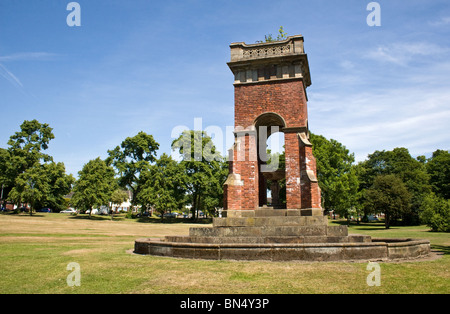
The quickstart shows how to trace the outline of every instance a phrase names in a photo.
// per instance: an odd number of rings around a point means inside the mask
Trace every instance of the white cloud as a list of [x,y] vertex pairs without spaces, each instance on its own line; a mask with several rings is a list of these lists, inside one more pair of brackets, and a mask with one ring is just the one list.
[[414,58],[424,56],[428,56],[441,54],[449,51],[449,48],[444,48],[435,44],[422,42],[414,42],[412,43],[394,43],[389,45],[385,45],[379,46],[372,50],[367,52],[366,58],[367,58],[381,62],[393,63],[397,65],[403,66],[407,66]]
[[1,63],[0,65],[0,75],[4,77],[7,80],[14,85],[14,86],[23,88],[23,85],[19,79],[11,72],[4,66]]
[[412,155],[428,155],[437,149],[449,149],[450,137],[450,109],[448,101],[450,97],[450,90],[443,88],[422,89],[415,86],[408,87],[387,89],[381,92],[367,91],[350,95],[339,94],[314,97],[309,103],[309,119],[312,132],[330,138],[336,139],[354,153],[357,160],[364,160],[368,155],[376,150],[390,150],[396,147],[407,147]]
[[58,55],[54,53],[42,52],[22,52],[20,53],[16,53],[9,55],[4,56],[0,56],[0,62],[19,61],[25,61],[42,60],[40,61],[46,60],[50,60],[57,56],[59,56]]
[[446,25],[450,24],[450,16],[446,16],[448,17],[441,17],[440,19],[432,21],[429,22],[429,25],[433,26],[437,26],[437,27]]

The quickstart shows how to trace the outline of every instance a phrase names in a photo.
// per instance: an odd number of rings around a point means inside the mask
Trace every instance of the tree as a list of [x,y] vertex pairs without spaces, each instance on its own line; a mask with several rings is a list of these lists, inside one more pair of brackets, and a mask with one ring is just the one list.
[[430,182],[433,192],[445,199],[450,200],[450,155],[449,151],[441,150],[436,150],[426,164],[426,169],[430,177]]
[[368,156],[368,159],[358,164],[358,177],[360,184],[360,191],[364,191],[372,186],[375,178],[379,175],[384,175],[393,174],[403,182],[407,188],[411,196],[411,211],[405,216],[396,218],[401,218],[404,224],[415,224],[419,222],[419,214],[422,202],[425,196],[431,192],[431,187],[429,183],[429,176],[426,170],[424,163],[412,157],[409,153],[408,149],[404,148],[396,148],[391,151],[376,151]]
[[391,219],[404,216],[409,213],[411,206],[410,200],[411,196],[402,180],[395,175],[379,175],[375,177],[373,185],[365,191],[365,204],[369,209],[372,212],[385,214],[385,228],[388,229],[391,223]]
[[35,163],[41,161],[45,162],[53,160],[51,156],[43,153],[44,150],[48,149],[48,145],[50,140],[54,139],[53,129],[47,124],[42,124],[35,120],[29,121],[25,120],[20,127],[20,131],[11,136],[8,142],[9,147],[8,150],[9,151],[14,165],[17,169],[18,173],[22,173],[28,168],[32,167]]
[[184,131],[172,144],[172,150],[178,150],[184,159],[180,162],[184,170],[186,177],[186,184],[187,194],[192,205],[192,218],[194,219],[200,210],[215,211],[215,207],[221,205],[223,197],[223,184],[226,180],[224,160],[216,150],[211,138],[204,131]]
[[25,120],[20,127],[20,131],[11,136],[8,142],[9,148],[0,150],[0,180],[3,187],[7,187],[8,194],[8,198],[19,204],[23,202],[31,204],[30,215],[36,208],[49,207],[56,211],[63,209],[65,204],[64,195],[69,193],[74,180],[72,176],[65,173],[65,168],[63,163],[54,163],[53,158],[44,152],[48,147],[49,142],[54,138],[52,130],[48,124],[42,124],[35,120],[29,121]]
[[430,227],[432,231],[437,232],[450,232],[450,200],[442,198],[431,192],[429,195],[425,197],[422,207],[421,215],[421,219],[423,223]]
[[13,185],[13,181],[11,176],[9,175],[10,169],[9,170],[10,164],[10,157],[9,153],[6,149],[0,148],[0,187],[1,189],[0,194],[1,192],[0,199],[0,207],[4,207],[4,201],[7,197],[7,195],[9,191]]
[[214,176],[209,180],[207,187],[206,185],[205,190],[205,195],[203,199],[203,209],[211,216],[215,216],[218,214],[217,211],[219,208],[223,208],[224,195],[223,186],[228,176],[229,172],[228,163],[224,157],[214,162],[212,175]]
[[147,170],[152,162],[156,161],[156,153],[159,148],[159,144],[154,140],[153,136],[141,131],[136,136],[126,138],[121,144],[114,149],[108,151],[109,156],[106,161],[108,164],[112,164],[117,170],[119,176],[118,181],[120,187],[131,190],[132,194],[132,205],[138,205],[136,197],[139,193],[141,186],[139,181],[141,172]]
[[340,216],[349,217],[349,211],[357,206],[358,202],[358,179],[356,174],[356,170],[353,165],[354,157],[345,146],[333,139],[328,140],[323,136],[310,133],[310,139],[313,145],[313,153],[316,159],[318,181],[321,192],[323,207],[328,210],[335,210]]
[[155,208],[162,216],[168,211],[181,208],[184,203],[186,187],[186,178],[182,166],[170,157],[164,153],[158,160],[145,171],[141,173],[142,178],[141,179],[142,185],[138,195],[139,202]]
[[[0,150],[0,180],[6,191],[5,195],[16,186],[16,179],[28,169],[40,164],[53,161],[52,157],[42,152],[47,149],[50,141],[54,138],[53,129],[47,124],[42,124],[35,120],[30,121],[26,120],[20,125],[20,130],[10,137],[8,143],[9,147],[5,150]],[[11,199],[21,200],[21,196],[25,196],[19,190],[25,187],[22,180]],[[31,172],[26,175],[31,176]],[[37,170],[35,170],[34,175],[36,174]]]
[[118,205],[117,207],[121,206],[120,205],[121,204],[127,200],[129,196],[127,191],[124,190],[119,188],[119,189],[114,190],[114,191],[111,196],[111,220],[113,220],[114,213],[116,212],[117,208],[116,209],[112,208],[114,204],[115,205]]
[[43,174],[48,185],[49,186],[48,191],[44,198],[39,204],[40,207],[49,207],[58,212],[61,210],[66,209],[66,202],[64,198],[65,195],[69,194],[75,181],[74,176],[66,174],[65,167],[64,163],[56,163],[52,162],[43,165]]
[[12,189],[9,194],[9,199],[13,200],[17,204],[24,203],[31,204],[29,212],[31,216],[36,207],[36,204],[43,202],[48,194],[50,193],[50,187],[45,175],[45,170],[43,166],[38,164],[34,167],[31,167],[27,169],[17,177],[15,181],[15,185]]
[[100,206],[108,204],[111,198],[113,192],[117,186],[114,176],[114,169],[106,164],[103,160],[99,158],[90,161],[84,165],[81,171],[79,171],[79,178],[76,182],[73,190],[74,194],[72,198],[73,205],[83,211],[90,210],[89,217],[91,216],[94,206]]

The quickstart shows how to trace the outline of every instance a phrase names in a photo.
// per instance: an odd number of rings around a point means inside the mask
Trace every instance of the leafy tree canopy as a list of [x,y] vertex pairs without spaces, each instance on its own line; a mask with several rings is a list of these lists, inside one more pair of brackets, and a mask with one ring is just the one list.
[[192,131],[184,131],[172,144],[172,150],[178,150],[183,157],[181,164],[186,175],[186,184],[187,194],[192,205],[193,217],[200,210],[214,211],[214,206],[220,206],[223,202],[223,183],[225,182],[227,174],[227,165],[224,161],[224,159],[216,149],[211,138],[203,131]]
[[114,149],[108,151],[109,156],[106,160],[107,164],[112,164],[117,170],[119,178],[118,179],[119,186],[125,189],[131,189],[133,196],[132,204],[137,206],[135,195],[139,194],[140,184],[139,180],[141,172],[146,170],[156,159],[156,154],[160,144],[154,140],[153,136],[141,131],[136,136],[126,138],[121,144]]
[[448,200],[450,199],[450,155],[449,151],[443,150],[436,150],[426,164],[426,169],[430,176],[430,183],[434,192],[438,195]]
[[341,215],[347,217],[351,208],[357,204],[358,198],[358,182],[355,169],[353,165],[354,157],[345,146],[333,139],[328,140],[323,136],[310,133],[310,139],[313,145],[313,153],[316,159],[318,180],[321,190],[323,206],[326,209],[334,210]]
[[392,218],[403,217],[409,213],[411,204],[410,203],[411,196],[406,186],[400,178],[392,174],[390,175],[378,175],[375,177],[373,185],[365,191],[365,204],[369,209],[370,212],[381,213],[382,211],[385,215],[385,227],[389,229]]
[[79,171],[79,178],[76,182],[73,190],[74,192],[72,199],[72,202],[74,206],[84,211],[89,209],[91,216],[93,207],[99,207],[103,205],[107,205],[111,198],[113,191],[118,187],[114,175],[114,169],[106,164],[106,162],[99,158],[90,161],[84,165],[81,171]]
[[143,204],[154,207],[161,215],[168,211],[175,210],[181,208],[184,203],[185,195],[186,178],[182,166],[165,153],[157,161],[141,174],[143,183],[138,195],[139,201]]

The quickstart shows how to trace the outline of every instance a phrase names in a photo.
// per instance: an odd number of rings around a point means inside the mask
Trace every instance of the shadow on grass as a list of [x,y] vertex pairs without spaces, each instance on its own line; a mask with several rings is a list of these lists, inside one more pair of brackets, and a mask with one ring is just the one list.
[[[91,216],[83,214],[78,214],[80,215],[72,215],[68,218],[70,219],[89,220],[101,221],[105,221],[107,220],[111,221],[111,217],[112,216],[103,215],[105,216],[97,215],[91,215]],[[112,220],[113,221],[122,221],[126,219],[123,217],[114,217]]]
[[35,212],[31,215],[28,213],[19,213],[12,211],[5,211],[1,212],[1,214],[6,216],[23,217],[31,217],[35,218],[37,217],[39,218],[46,217],[46,215],[42,213],[35,213]]
[[212,223],[212,218],[200,218],[196,219],[184,218],[166,218],[160,219],[162,218],[148,217],[139,217],[141,218],[136,218],[136,221],[142,223],[150,223],[171,224],[208,224]]
[[449,255],[450,253],[450,246],[436,245],[431,245],[431,249],[433,250],[437,250],[441,252],[442,252],[443,255]]
[[[162,219],[158,217],[149,217],[127,218],[124,216],[114,216],[113,221],[122,221],[126,220],[135,221],[141,223],[166,224],[212,224],[212,218],[201,218],[197,219],[181,218],[166,218]],[[69,216],[69,219],[86,220],[99,221],[111,221],[111,216],[105,215],[94,215],[90,216],[87,214],[80,214],[76,215]]]
[[[345,220],[332,220],[333,225],[334,224],[347,226],[351,226],[353,229],[358,230],[381,230],[385,229],[385,225],[384,222],[378,222],[366,223],[362,222],[358,223],[353,221],[350,222],[350,224]],[[390,226],[389,230],[390,229],[398,229],[398,226]]]

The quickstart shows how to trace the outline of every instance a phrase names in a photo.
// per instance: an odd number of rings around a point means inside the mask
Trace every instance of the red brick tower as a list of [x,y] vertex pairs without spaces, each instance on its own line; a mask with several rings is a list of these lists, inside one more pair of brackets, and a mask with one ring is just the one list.
[[[311,85],[308,60],[303,47],[303,36],[290,36],[282,41],[255,44],[235,43],[231,44],[231,60],[228,64],[235,77],[235,143],[229,154],[230,174],[224,186],[224,209],[228,217],[247,217],[262,215],[285,215],[318,216],[322,214],[320,191],[316,177],[316,163],[312,151],[312,146],[309,141],[306,88]],[[267,136],[279,130],[284,133],[285,153],[285,171],[268,167],[265,153]],[[267,207],[267,180],[274,182],[285,177],[286,181],[286,207],[281,209]],[[272,195],[272,199],[278,199],[277,195]]]

